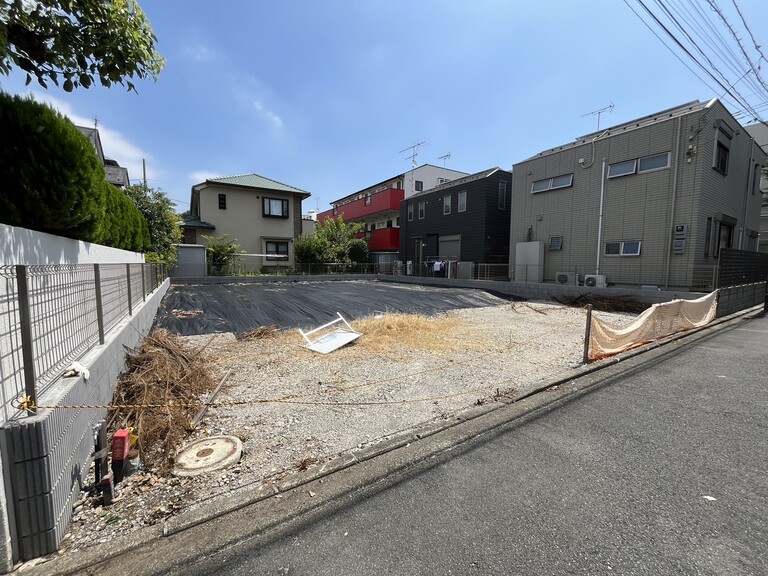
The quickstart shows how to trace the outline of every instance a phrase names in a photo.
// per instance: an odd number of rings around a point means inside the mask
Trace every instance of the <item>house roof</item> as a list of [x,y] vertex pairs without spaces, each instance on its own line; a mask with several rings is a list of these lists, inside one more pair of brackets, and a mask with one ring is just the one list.
[[[252,188],[264,189],[291,193],[307,197],[311,196],[311,193],[300,189],[259,175],[254,173],[245,174],[226,177],[206,179],[205,183],[220,184]],[[201,186],[199,184],[194,187]]]
[[470,182],[483,179],[491,176],[502,169],[498,167],[493,167],[464,177],[441,184],[431,189],[416,193],[411,196],[411,198],[419,197],[425,195],[438,191],[458,186],[464,185]]
[[215,229],[215,225],[212,224],[195,217],[187,219],[182,222],[181,226],[185,228],[196,228],[211,229]]
[[702,102],[695,100],[682,105],[665,110],[599,131],[582,136],[571,142],[558,147],[543,151],[527,159],[530,160],[542,157],[586,144],[589,144],[599,139],[612,136],[664,121],[696,112],[709,108],[719,100],[715,98],[706,102]]

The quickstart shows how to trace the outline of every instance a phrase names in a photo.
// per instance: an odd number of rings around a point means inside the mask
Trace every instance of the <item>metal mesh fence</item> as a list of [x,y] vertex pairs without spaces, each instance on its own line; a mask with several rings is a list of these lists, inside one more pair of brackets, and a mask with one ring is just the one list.
[[104,335],[130,313],[129,290],[134,308],[164,281],[164,271],[161,265],[125,264],[88,265],[0,266],[0,400],[5,421],[19,413],[14,406],[14,401],[25,394],[37,396],[45,392],[58,378],[66,366],[80,358],[92,347],[100,342]]

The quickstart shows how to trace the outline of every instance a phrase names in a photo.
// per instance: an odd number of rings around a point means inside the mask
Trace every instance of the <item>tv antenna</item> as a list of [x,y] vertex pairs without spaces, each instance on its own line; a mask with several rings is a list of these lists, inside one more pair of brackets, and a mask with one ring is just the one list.
[[597,115],[597,129],[599,132],[600,126],[600,118],[601,114],[606,112],[610,113],[614,107],[614,103],[611,101],[610,105],[606,107],[584,114],[581,117],[592,115]]
[[418,154],[418,148],[427,143],[423,141],[419,141],[411,146],[407,147],[400,151],[400,154],[409,150],[411,151],[411,155],[406,157],[406,159],[411,159],[413,169],[417,166],[416,162],[416,158]]
[[438,157],[438,159],[442,159],[444,164],[444,168],[445,168],[446,160],[451,158],[451,154],[450,152],[442,156]]

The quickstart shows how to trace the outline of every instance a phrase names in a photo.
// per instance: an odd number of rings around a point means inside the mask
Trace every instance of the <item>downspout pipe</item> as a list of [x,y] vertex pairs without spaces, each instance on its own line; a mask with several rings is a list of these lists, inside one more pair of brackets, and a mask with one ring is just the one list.
[[598,227],[596,264],[596,274],[600,274],[601,250],[602,236],[604,203],[606,162],[604,158],[602,161],[601,180]]
[[747,181],[744,199],[744,203],[739,242],[739,249],[744,250],[746,232],[748,207],[750,193],[754,186],[753,178],[755,173],[754,164],[754,138],[750,137],[750,158],[748,168]]
[[678,125],[676,149],[674,163],[675,161],[673,176],[670,216],[670,220],[668,228],[666,266],[664,282],[665,289],[669,289],[669,279],[672,255],[673,255],[672,234],[675,224],[676,193],[677,189],[678,176],[679,166],[682,117],[678,117]]

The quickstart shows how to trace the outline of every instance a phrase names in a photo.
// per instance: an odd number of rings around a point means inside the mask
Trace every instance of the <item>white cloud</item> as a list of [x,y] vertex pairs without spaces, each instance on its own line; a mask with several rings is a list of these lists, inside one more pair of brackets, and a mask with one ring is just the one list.
[[217,52],[211,48],[202,44],[197,44],[193,45],[188,45],[184,47],[183,51],[192,61],[199,63],[206,63],[213,62],[217,57]]
[[275,128],[280,129],[283,127],[283,122],[281,118],[277,115],[270,111],[264,108],[262,104],[258,101],[254,101],[253,104],[254,107],[261,116],[271,122]]
[[187,175],[189,180],[189,181],[195,184],[203,182],[208,179],[221,177],[221,174],[208,171],[202,170],[200,171],[195,171]]
[[[97,124],[105,157],[116,160],[119,165],[128,169],[130,179],[134,181],[141,180],[143,176],[142,160],[147,160],[147,179],[152,180],[158,176],[158,171],[153,168],[151,162],[152,156],[137,145],[131,142],[123,134],[100,123]],[[54,97],[49,94],[32,91],[30,93],[36,101],[46,103],[67,117],[77,126],[93,127],[95,119],[82,116],[75,112],[70,104]]]

